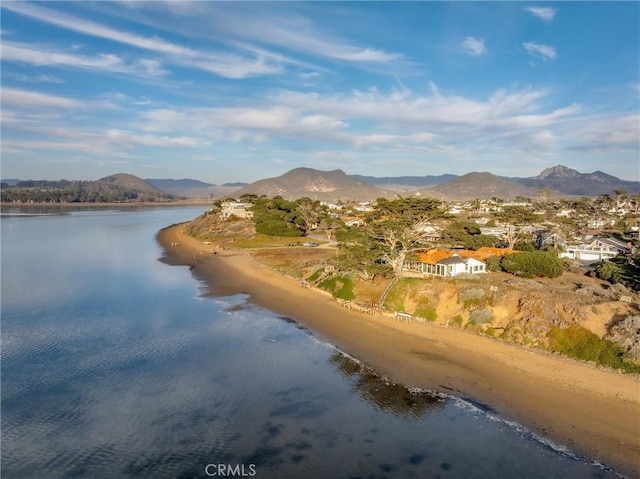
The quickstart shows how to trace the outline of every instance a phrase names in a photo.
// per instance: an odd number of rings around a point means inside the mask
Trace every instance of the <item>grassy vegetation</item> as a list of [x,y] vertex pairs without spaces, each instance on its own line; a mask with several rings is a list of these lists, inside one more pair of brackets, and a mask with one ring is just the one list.
[[437,314],[436,309],[432,306],[428,305],[424,306],[421,305],[421,307],[419,307],[415,310],[414,315],[425,319],[434,323],[437,319]]
[[257,233],[249,238],[239,238],[233,243],[234,247],[246,249],[254,248],[275,247],[280,247],[292,245],[296,245],[297,242],[302,243],[301,241],[292,240],[292,237],[286,237],[272,236],[260,233]]
[[580,326],[570,326],[572,327],[562,329],[555,326],[548,334],[551,349],[567,356],[586,361],[592,361],[603,366],[624,370],[625,372],[640,373],[640,365],[631,362],[627,360],[625,353],[621,347],[609,340],[603,339],[586,329]]
[[409,289],[425,282],[424,280],[419,278],[402,278],[395,283],[387,295],[383,306],[388,310],[393,311],[405,311],[405,307],[404,300]]
[[307,278],[307,281],[311,282],[315,282],[320,276],[323,272],[325,270],[321,269],[317,269],[312,275]]
[[351,300],[355,299],[355,295],[353,291],[354,284],[351,278],[339,275],[335,275],[322,281],[318,285],[318,287],[331,293],[334,297],[346,300]]

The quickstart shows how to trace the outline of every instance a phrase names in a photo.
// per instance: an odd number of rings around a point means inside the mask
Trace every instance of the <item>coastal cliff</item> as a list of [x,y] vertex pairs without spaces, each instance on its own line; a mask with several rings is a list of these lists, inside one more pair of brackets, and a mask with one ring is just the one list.
[[385,314],[403,313],[413,321],[469,331],[480,335],[494,337],[512,344],[551,351],[627,371],[640,372],[640,296],[622,285],[609,283],[587,275],[577,269],[565,271],[559,278],[519,278],[507,273],[492,273],[451,278],[427,278],[423,276],[405,276],[392,279],[378,276],[374,281],[366,281],[355,275],[343,275],[335,265],[335,258],[341,252],[327,243],[317,248],[305,247],[291,239],[257,234],[250,220],[221,221],[216,214],[205,214],[185,225],[185,232],[195,238],[223,248],[242,248],[256,261],[279,273],[330,293],[348,307]]

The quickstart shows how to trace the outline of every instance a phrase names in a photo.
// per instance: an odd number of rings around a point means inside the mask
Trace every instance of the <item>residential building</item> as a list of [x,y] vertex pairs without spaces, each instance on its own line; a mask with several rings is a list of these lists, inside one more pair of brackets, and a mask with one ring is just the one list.
[[403,265],[403,271],[423,273],[423,274],[444,277],[453,277],[463,274],[481,274],[486,272],[486,261],[488,257],[496,255],[501,256],[505,254],[515,253],[516,251],[506,249],[483,247],[476,251],[465,250],[453,251],[438,249],[433,249],[415,253],[418,259],[405,261]]
[[568,258],[576,260],[589,261],[604,261],[615,257],[621,254],[625,254],[629,251],[627,243],[613,238],[595,238],[589,242],[585,242],[575,245],[568,245],[564,251],[559,256],[564,258]]
[[244,203],[232,201],[226,201],[222,202],[220,216],[224,218],[228,218],[232,216],[244,219],[248,219],[253,217],[253,213],[250,209],[253,205],[250,203]]

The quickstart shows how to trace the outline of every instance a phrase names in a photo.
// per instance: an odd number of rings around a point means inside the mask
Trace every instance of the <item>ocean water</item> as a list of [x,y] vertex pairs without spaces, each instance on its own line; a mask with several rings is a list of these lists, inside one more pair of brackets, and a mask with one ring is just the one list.
[[[254,306],[245,295],[211,298],[186,267],[169,266],[159,261],[162,252],[154,237],[161,227],[196,217],[203,208],[152,208],[130,209],[87,209],[48,216],[4,216],[1,220],[1,359],[1,474],[3,478],[195,478],[218,477],[297,478],[567,478],[620,477],[615,471],[581,456],[561,444],[535,434],[472,400],[409,388],[385,379],[291,319]],[[3,212],[20,212],[6,207]]]

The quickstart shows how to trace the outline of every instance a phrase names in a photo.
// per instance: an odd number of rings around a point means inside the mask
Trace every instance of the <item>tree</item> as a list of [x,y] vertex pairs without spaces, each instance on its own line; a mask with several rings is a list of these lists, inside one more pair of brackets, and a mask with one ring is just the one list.
[[498,237],[491,235],[483,235],[478,225],[472,222],[466,221],[454,221],[442,232],[443,238],[449,243],[455,245],[459,245],[467,249],[471,249],[475,250],[484,246],[495,246],[498,242]]
[[522,206],[508,206],[503,207],[501,211],[495,213],[495,218],[505,224],[507,228],[505,233],[505,237],[508,243],[508,248],[513,250],[515,243],[525,238],[527,233],[523,230],[523,226],[532,224],[540,218],[532,212],[530,208]]
[[382,260],[383,254],[380,244],[372,240],[365,241],[354,243],[346,243],[343,247],[343,253],[337,259],[337,266],[342,270],[346,270],[355,273],[363,279],[369,281],[373,281],[376,276],[388,272],[391,268],[386,262]]
[[323,215],[324,208],[319,201],[305,197],[297,200],[298,207],[296,211],[298,216],[302,219],[303,227],[307,234],[312,229],[313,225],[317,224],[320,219]]
[[399,197],[393,200],[389,200],[382,198],[378,199],[373,211],[367,216],[367,232],[369,237],[380,246],[382,257],[396,274],[400,273],[406,255],[420,243],[427,234],[426,226],[433,220],[444,216],[440,200],[429,198],[418,198],[414,197],[406,198]]
[[621,188],[617,188],[613,190],[615,197],[616,207],[616,211],[620,209],[620,205],[621,201],[626,199],[627,197],[627,191]]
[[553,190],[551,188],[547,187],[543,187],[538,189],[537,194],[537,198],[540,203],[546,204],[549,200],[552,194],[553,194]]

